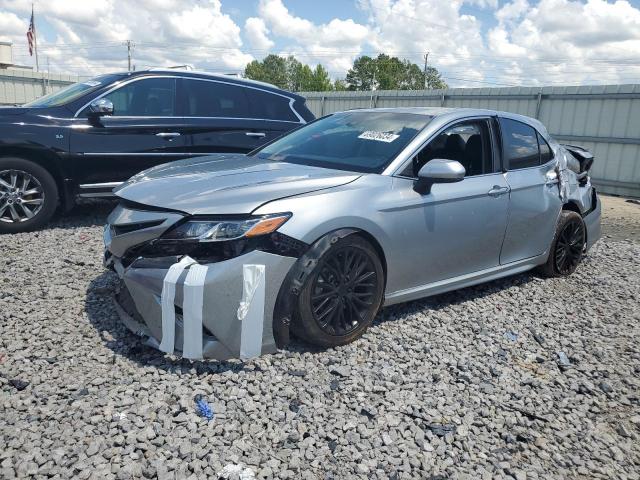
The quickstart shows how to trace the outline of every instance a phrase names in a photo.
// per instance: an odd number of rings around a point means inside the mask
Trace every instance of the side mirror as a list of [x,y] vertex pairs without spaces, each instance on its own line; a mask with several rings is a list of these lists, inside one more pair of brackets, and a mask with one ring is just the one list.
[[114,111],[113,103],[109,100],[105,98],[100,98],[90,103],[89,108],[91,116],[98,117],[102,116],[113,115]]
[[432,185],[438,183],[452,183],[461,181],[465,178],[466,171],[463,165],[459,161],[444,159],[432,159],[423,166],[418,173],[418,178],[416,181],[414,188],[417,192],[424,194],[430,193]]

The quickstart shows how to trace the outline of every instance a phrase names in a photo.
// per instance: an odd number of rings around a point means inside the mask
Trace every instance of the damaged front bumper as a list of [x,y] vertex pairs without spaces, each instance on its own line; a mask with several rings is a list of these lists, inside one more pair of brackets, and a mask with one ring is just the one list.
[[181,221],[185,217],[178,212],[146,211],[119,205],[110,216],[104,231],[105,254],[104,264],[115,271],[122,281],[115,298],[117,311],[123,322],[132,332],[144,338],[147,344],[166,352],[192,359],[208,358],[222,360],[233,358],[248,358],[276,351],[277,332],[274,333],[274,311],[276,300],[289,271],[298,259],[298,250],[307,246],[293,239],[278,237],[277,242],[266,239],[257,247],[235,250],[229,259],[216,251],[215,255],[202,258],[196,255],[198,262],[185,253],[166,254],[155,243],[167,229]]
[[[185,314],[188,310],[185,300],[185,283],[189,269],[182,270],[175,284],[174,311],[175,325],[174,342],[170,352],[188,358],[208,358],[222,360],[233,358],[243,358],[276,351],[273,327],[273,314],[279,290],[296,259],[260,251],[253,251],[244,255],[220,262],[202,265],[207,269],[200,287],[202,304],[193,308],[202,308],[201,323],[197,332],[191,328],[187,336],[188,342],[202,342],[201,356],[183,355],[185,340]],[[163,303],[162,299],[164,283],[170,268],[176,261],[176,257],[163,257],[155,259],[138,259],[125,268],[117,257],[108,256],[106,263],[118,273],[122,281],[120,288],[116,295],[116,307],[123,322],[131,331],[145,339],[147,344],[159,349],[163,339]],[[261,322],[259,326],[248,314],[243,318],[239,311],[243,299],[247,297],[244,269],[248,265],[264,265],[264,301],[258,313]],[[258,344],[258,348],[247,349],[247,345]],[[251,300],[258,300],[254,294]],[[252,352],[247,355],[242,352]]]

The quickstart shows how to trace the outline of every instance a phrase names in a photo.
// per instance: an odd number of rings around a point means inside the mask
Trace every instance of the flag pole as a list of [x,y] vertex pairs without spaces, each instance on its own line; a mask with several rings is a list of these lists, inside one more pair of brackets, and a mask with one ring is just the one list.
[[34,46],[35,52],[36,68],[36,72],[40,71],[39,70],[38,47],[37,49],[37,29],[35,25],[34,5],[32,2],[32,14],[34,29]]

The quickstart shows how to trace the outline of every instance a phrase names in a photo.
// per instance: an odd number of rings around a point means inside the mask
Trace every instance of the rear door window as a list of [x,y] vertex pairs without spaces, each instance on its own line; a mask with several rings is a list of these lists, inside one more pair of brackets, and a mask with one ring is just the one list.
[[290,98],[260,90],[251,88],[247,88],[247,93],[250,99],[251,109],[253,118],[272,120],[279,120],[284,121],[299,122],[299,119],[292,110],[290,106],[291,100]]
[[[113,116],[158,117],[175,116],[175,108],[176,80],[172,78],[148,78],[134,81],[102,97],[112,101],[114,108]],[[88,114],[88,109],[85,109],[84,114]]]
[[184,112],[184,116],[195,117],[240,118],[250,118],[249,103],[246,93],[246,89],[242,87],[220,82],[190,79],[183,79],[183,86],[182,105]]
[[538,145],[537,132],[532,127],[521,122],[515,121],[510,119],[500,118],[500,123],[503,142],[504,156],[507,169],[512,170],[527,168],[540,165],[540,154]]

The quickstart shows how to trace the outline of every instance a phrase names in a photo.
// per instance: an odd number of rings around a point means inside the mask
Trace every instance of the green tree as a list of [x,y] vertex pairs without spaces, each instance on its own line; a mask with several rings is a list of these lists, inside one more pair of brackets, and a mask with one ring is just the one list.
[[270,54],[261,61],[254,60],[247,65],[245,69],[244,76],[250,79],[262,81],[276,85],[280,88],[292,91],[325,91],[333,89],[333,85],[327,71],[322,65],[318,65],[313,69],[309,66],[301,62],[292,56],[286,57]]
[[343,91],[348,90],[347,83],[346,85],[346,80],[342,79],[336,79],[333,84],[333,90],[338,91]]
[[[423,70],[417,65],[407,60],[401,60],[397,57],[391,57],[385,54],[380,54],[375,59],[365,55],[355,60],[352,68],[348,71],[345,82],[349,90],[416,90],[425,88],[425,75]],[[433,67],[428,67],[427,72],[428,88],[447,88],[446,84],[442,79],[439,72]]]

